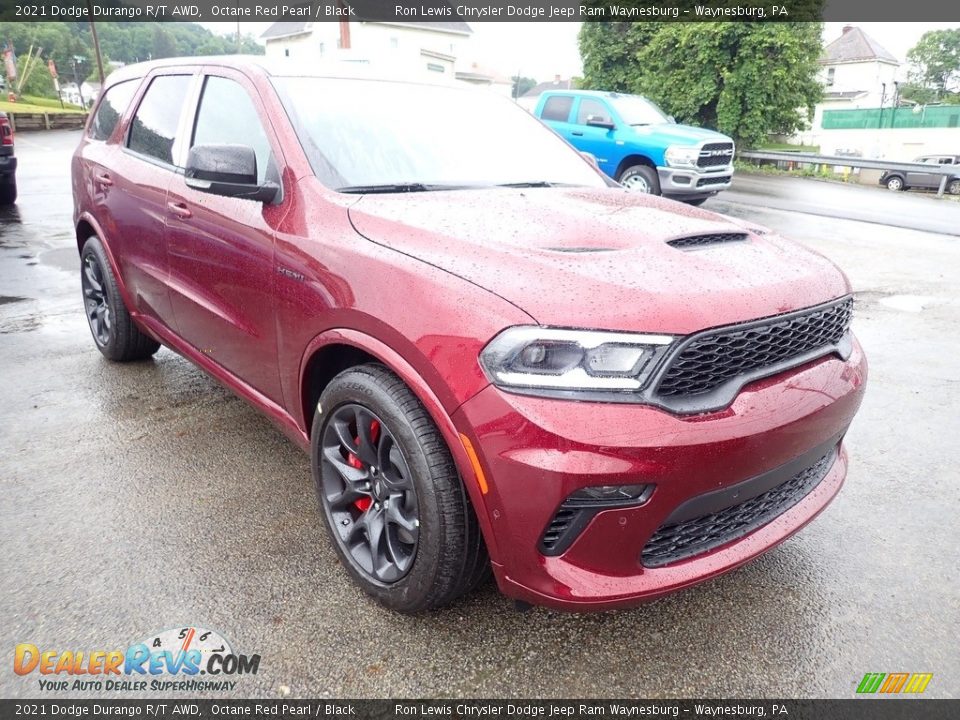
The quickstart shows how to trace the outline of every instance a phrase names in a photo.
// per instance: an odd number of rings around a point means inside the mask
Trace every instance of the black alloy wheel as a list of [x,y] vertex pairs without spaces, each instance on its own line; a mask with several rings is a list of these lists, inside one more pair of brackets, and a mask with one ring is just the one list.
[[109,297],[105,287],[104,276],[99,260],[95,254],[91,253],[83,256],[83,270],[81,278],[86,314],[91,331],[98,346],[102,347],[109,344],[112,318]]
[[409,572],[416,556],[420,532],[419,505],[411,470],[394,436],[382,420],[373,411],[352,402],[334,410],[323,430],[321,467],[322,501],[331,527],[336,529],[336,539],[352,565],[374,581],[385,584],[395,583]]

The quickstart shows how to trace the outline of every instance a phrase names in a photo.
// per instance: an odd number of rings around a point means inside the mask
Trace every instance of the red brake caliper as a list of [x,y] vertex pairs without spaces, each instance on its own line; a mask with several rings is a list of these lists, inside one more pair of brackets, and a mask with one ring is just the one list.
[[[368,497],[362,497],[354,501],[355,507],[362,513],[367,511],[372,503],[372,498]],[[375,443],[378,438],[380,427],[380,423],[376,420],[371,421],[370,433],[371,441]],[[357,456],[353,453],[349,453],[347,461],[350,466],[359,469],[363,469],[363,464]],[[354,442],[359,445],[359,435],[354,437]]]

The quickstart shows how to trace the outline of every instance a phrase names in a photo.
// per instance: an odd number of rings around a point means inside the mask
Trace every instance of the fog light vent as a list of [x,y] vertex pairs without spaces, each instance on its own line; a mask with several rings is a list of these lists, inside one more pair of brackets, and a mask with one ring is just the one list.
[[569,496],[562,504],[545,530],[540,543],[540,553],[549,556],[560,555],[568,549],[595,515],[602,510],[620,507],[629,507],[641,505],[648,501],[653,492],[655,486],[650,484],[637,484],[633,485],[595,486],[580,489]]

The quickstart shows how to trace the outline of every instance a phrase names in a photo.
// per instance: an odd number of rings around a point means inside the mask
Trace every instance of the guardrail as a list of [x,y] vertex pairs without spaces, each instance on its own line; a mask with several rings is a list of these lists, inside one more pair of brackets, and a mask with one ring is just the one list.
[[86,125],[87,113],[33,113],[7,112],[8,117],[15,132],[24,130],[39,129],[43,130],[60,129],[82,129]]
[[783,151],[747,151],[738,153],[739,158],[754,160],[781,161],[794,162],[801,164],[828,165],[843,167],[871,169],[908,172],[915,171],[942,175],[937,195],[942,198],[948,179],[952,176],[960,174],[960,168],[953,165],[936,165],[921,163],[888,161],[884,160],[860,158],[848,156],[834,156],[818,155],[807,153]]

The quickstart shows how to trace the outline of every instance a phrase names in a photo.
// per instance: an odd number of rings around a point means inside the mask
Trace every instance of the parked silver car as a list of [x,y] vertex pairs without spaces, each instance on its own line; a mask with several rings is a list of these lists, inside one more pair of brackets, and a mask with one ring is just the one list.
[[[878,182],[893,191],[898,191],[910,189],[927,189],[938,190],[943,177],[943,173],[940,167],[931,167],[931,171],[917,170],[905,171],[897,170],[885,171]],[[914,159],[913,162],[927,164],[933,166],[957,166],[957,172],[947,177],[946,191],[953,195],[960,195],[960,155],[926,155]]]

